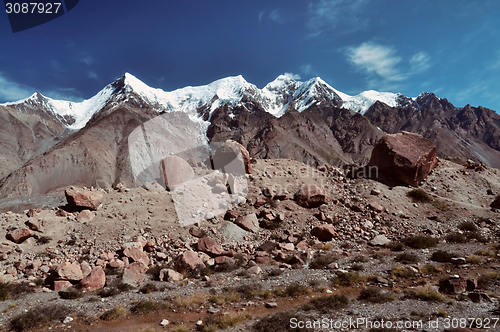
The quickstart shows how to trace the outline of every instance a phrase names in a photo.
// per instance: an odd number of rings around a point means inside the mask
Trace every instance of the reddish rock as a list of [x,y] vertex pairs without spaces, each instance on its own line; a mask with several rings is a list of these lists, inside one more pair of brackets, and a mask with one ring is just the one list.
[[179,260],[179,264],[182,269],[185,269],[189,271],[192,271],[199,267],[205,267],[205,265],[203,262],[196,253],[197,252],[191,251],[186,251],[178,258]]
[[58,292],[59,291],[63,291],[71,287],[72,287],[72,283],[66,280],[55,280],[54,283],[53,287],[54,291]]
[[93,269],[89,275],[81,280],[80,283],[81,288],[87,291],[92,291],[103,288],[105,284],[106,280],[106,278],[105,273],[102,267],[98,266]]
[[119,269],[119,270],[124,268],[125,264],[122,260],[118,259],[112,259],[109,263],[108,265],[112,268],[114,268]]
[[234,219],[238,217],[239,215],[239,211],[235,210],[229,210],[229,212],[228,210],[224,216],[224,219],[227,220]]
[[217,256],[219,257],[215,257],[215,260],[216,264],[221,265],[235,265],[236,261],[232,258],[225,256]]
[[401,133],[384,135],[374,147],[368,167],[372,166],[376,166],[379,172],[405,183],[416,186],[423,180],[424,180],[437,163],[436,152],[436,144],[420,135],[408,132]]
[[322,225],[314,227],[311,232],[312,235],[317,237],[320,241],[329,241],[338,236],[338,234],[335,230],[334,226],[329,224],[325,224],[327,225]]
[[197,243],[197,250],[200,251],[204,252],[212,257],[214,257],[222,255],[227,255],[233,253],[223,250],[217,242],[213,239],[209,237],[202,237],[204,238],[199,239]]
[[32,236],[32,234],[30,230],[26,228],[19,228],[7,233],[6,236],[7,239],[10,240],[15,243],[21,243],[27,239]]
[[254,206],[255,207],[257,208],[262,206],[266,204],[266,200],[262,198],[258,198],[255,203]]
[[203,232],[198,228],[193,227],[189,229],[189,233],[193,236],[198,238],[202,238],[204,236],[204,232]]
[[257,217],[255,213],[250,214],[245,216],[241,216],[236,219],[235,224],[244,229],[251,232],[256,233],[259,231],[259,223]]
[[125,266],[122,278],[122,283],[130,285],[134,287],[138,287],[143,281],[148,267],[142,263],[138,262],[135,262]]
[[451,279],[446,280],[440,284],[439,292],[442,292],[452,294],[461,294],[461,293],[474,291],[477,286],[477,280],[470,278],[461,278],[453,279],[449,278]]
[[256,257],[255,260],[256,263],[262,265],[267,265],[271,263],[272,261],[273,260],[269,257]]
[[194,172],[191,166],[183,159],[177,156],[168,156],[161,161],[161,168],[167,190],[173,190],[175,187],[193,179],[194,175]]
[[303,185],[300,189],[294,196],[294,199],[297,204],[303,207],[310,208],[318,207],[323,204],[327,204],[327,196],[328,198],[327,192],[323,186],[312,184],[308,185]]
[[40,220],[35,218],[30,218],[29,220],[25,222],[25,225],[29,227],[28,228],[34,231],[43,232],[43,228],[42,224]]
[[93,220],[95,216],[95,213],[94,213],[89,210],[83,210],[76,216],[77,221],[84,223],[87,223]]
[[40,209],[36,209],[32,208],[28,210],[27,216],[31,218],[33,218],[37,217],[42,210]]
[[80,266],[82,270],[82,274],[84,278],[91,274],[92,269],[90,265],[87,261],[83,261],[80,265]]
[[[232,165],[235,165],[234,169],[225,169],[226,173],[238,174],[244,172],[251,173],[251,166],[249,153],[245,147],[239,143],[235,141],[231,140],[227,140],[223,145],[219,147],[213,157],[214,168],[219,169],[224,168],[227,164],[232,163]],[[233,162],[237,159],[237,163]],[[241,171],[238,169],[241,167]]]
[[59,209],[55,214],[56,216],[61,217],[67,217],[69,214],[65,211],[61,209]]
[[72,263],[68,262],[62,262],[56,269],[56,271],[60,278],[63,279],[76,281],[80,281],[83,277],[83,273],[79,264],[75,262]]
[[495,200],[490,204],[490,207],[494,209],[500,209],[500,195],[498,196],[497,196]]
[[374,211],[380,213],[384,212],[385,210],[385,208],[381,205],[375,202],[370,202],[369,204],[369,208]]
[[123,250],[124,257],[125,256],[131,259],[135,262],[140,262],[146,266],[148,266],[150,261],[149,257],[147,255],[142,249],[142,248],[133,247],[129,247]]
[[183,275],[182,274],[175,271],[176,270],[168,269],[162,269],[160,272],[159,276],[159,280],[161,281],[165,281],[172,282],[179,281],[183,279]]
[[100,204],[102,203],[103,195],[100,193],[88,190],[81,189],[75,188],[70,188],[65,190],[65,194],[69,205],[78,208],[93,210],[97,210]]

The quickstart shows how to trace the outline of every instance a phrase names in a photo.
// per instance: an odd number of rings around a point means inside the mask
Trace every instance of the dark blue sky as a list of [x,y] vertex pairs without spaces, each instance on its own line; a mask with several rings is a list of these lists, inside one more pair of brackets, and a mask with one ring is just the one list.
[[369,89],[402,93],[409,96],[416,96],[423,91],[431,91],[460,107],[468,103],[500,110],[500,1],[423,0],[419,1],[358,0],[194,1],[81,0],[74,9],[56,20],[20,33],[12,33],[6,14],[0,14],[0,102],[19,100],[38,90],[49,97],[70,100],[87,99],[127,71],[151,86],[171,90],[189,85],[202,85],[230,75],[240,75],[260,88],[284,72],[297,74],[303,81],[318,75],[338,90],[353,95]]

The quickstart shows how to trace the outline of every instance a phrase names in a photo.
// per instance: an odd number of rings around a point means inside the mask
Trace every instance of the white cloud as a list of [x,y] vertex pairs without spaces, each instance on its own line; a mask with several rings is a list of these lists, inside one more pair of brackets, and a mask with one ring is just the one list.
[[93,79],[98,80],[98,78],[97,74],[93,71],[89,71],[88,74],[88,78],[89,78]]
[[401,57],[395,55],[394,48],[376,44],[372,42],[366,42],[356,47],[351,47],[347,49],[347,55],[349,62],[355,66],[359,70],[365,71],[372,78],[380,78],[386,81],[400,81],[406,78],[397,68],[397,65],[402,61]]
[[83,100],[81,92],[74,88],[57,88],[55,89],[42,91],[41,93],[46,96],[53,99],[60,100],[79,102]]
[[268,13],[265,11],[261,11],[259,14],[259,22],[261,22],[264,20],[268,20],[277,23],[282,24],[286,21],[285,20],[282,15],[280,10],[279,9],[275,9]]
[[82,62],[89,66],[93,64],[95,61],[92,56],[88,55],[87,55],[82,58],[81,57],[81,62]]
[[300,65],[300,70],[303,75],[307,75],[306,76],[311,74],[313,69],[312,67],[313,66],[309,64],[305,64],[301,66]]
[[284,76],[289,78],[291,79],[298,80],[302,77],[300,75],[291,73],[284,73]]
[[410,60],[409,60],[411,67],[411,69],[413,73],[417,73],[425,71],[430,68],[431,64],[430,63],[430,57],[427,53],[423,52],[419,52],[412,56]]
[[310,17],[308,24],[309,28],[313,31],[312,36],[320,35],[324,30],[331,30],[338,27],[343,27],[337,31],[341,33],[350,33],[367,27],[369,22],[368,16],[363,17],[363,11],[369,1],[367,0],[318,0],[309,4],[308,8]]
[[32,95],[37,90],[33,88],[13,81],[8,78],[2,73],[0,71],[0,101],[10,102],[15,101],[26,98]]

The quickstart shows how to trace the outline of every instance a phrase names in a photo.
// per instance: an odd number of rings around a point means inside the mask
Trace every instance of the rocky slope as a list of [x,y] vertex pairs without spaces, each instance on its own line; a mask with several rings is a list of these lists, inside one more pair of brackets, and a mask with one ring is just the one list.
[[131,165],[138,160],[130,157],[128,137],[135,130],[140,132],[143,124],[162,114],[183,112],[189,128],[201,128],[205,133],[194,139],[186,128],[177,128],[176,133],[169,129],[176,142],[197,139],[200,145],[232,139],[242,143],[254,158],[289,158],[312,165],[327,163],[334,166],[367,163],[374,145],[384,133],[394,133],[404,130],[419,133],[437,143],[437,156],[464,163],[468,158],[495,167],[500,167],[500,116],[493,111],[480,107],[456,108],[445,99],[426,93],[416,98],[410,98],[397,94],[368,91],[356,96],[349,96],[334,89],[318,77],[302,83],[283,75],[261,89],[247,82],[240,76],[222,79],[205,86],[185,88],[169,92],[151,88],[128,73],[91,98],[80,103],[57,101],[36,94],[23,101],[0,105],[0,113],[4,119],[0,132],[6,137],[0,144],[1,168],[0,197],[40,195],[67,185],[76,184],[105,188],[119,182],[131,186],[136,184]]

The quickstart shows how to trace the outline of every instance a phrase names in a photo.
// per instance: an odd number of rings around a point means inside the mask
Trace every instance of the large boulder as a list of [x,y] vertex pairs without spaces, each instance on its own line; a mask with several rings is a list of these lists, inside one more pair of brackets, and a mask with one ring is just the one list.
[[141,248],[133,247],[128,247],[123,250],[123,255],[131,259],[135,262],[140,262],[146,266],[148,266],[150,261],[149,257],[147,255],[142,249],[142,246]]
[[415,186],[425,179],[437,163],[436,152],[436,145],[431,141],[418,134],[407,132],[393,134],[387,134],[383,136],[373,149],[371,158],[367,167],[373,166],[377,167],[378,171],[396,180]]
[[[250,156],[248,150],[244,146],[237,142],[232,140],[228,140],[220,146],[217,150],[213,157],[214,169],[221,169],[223,168],[226,173],[237,174],[243,174],[243,172],[250,173],[251,169]],[[225,165],[231,164],[230,169]]]
[[314,208],[327,203],[327,198],[328,196],[327,192],[323,186],[314,184],[307,184],[309,185],[304,185],[295,193],[294,198],[295,202],[299,205],[303,207],[310,208]]
[[100,204],[102,203],[103,195],[100,193],[88,190],[80,189],[71,187],[65,190],[65,193],[67,201],[70,206],[75,207],[79,209],[97,210]]
[[185,182],[192,180],[194,176],[194,172],[191,166],[183,159],[177,156],[168,156],[161,161],[161,168],[165,183],[166,189],[171,190]]
[[80,284],[81,288],[86,290],[87,291],[92,291],[100,289],[104,287],[106,280],[105,272],[104,271],[102,267],[98,266],[93,269],[92,270],[89,275],[83,278],[80,282]]

